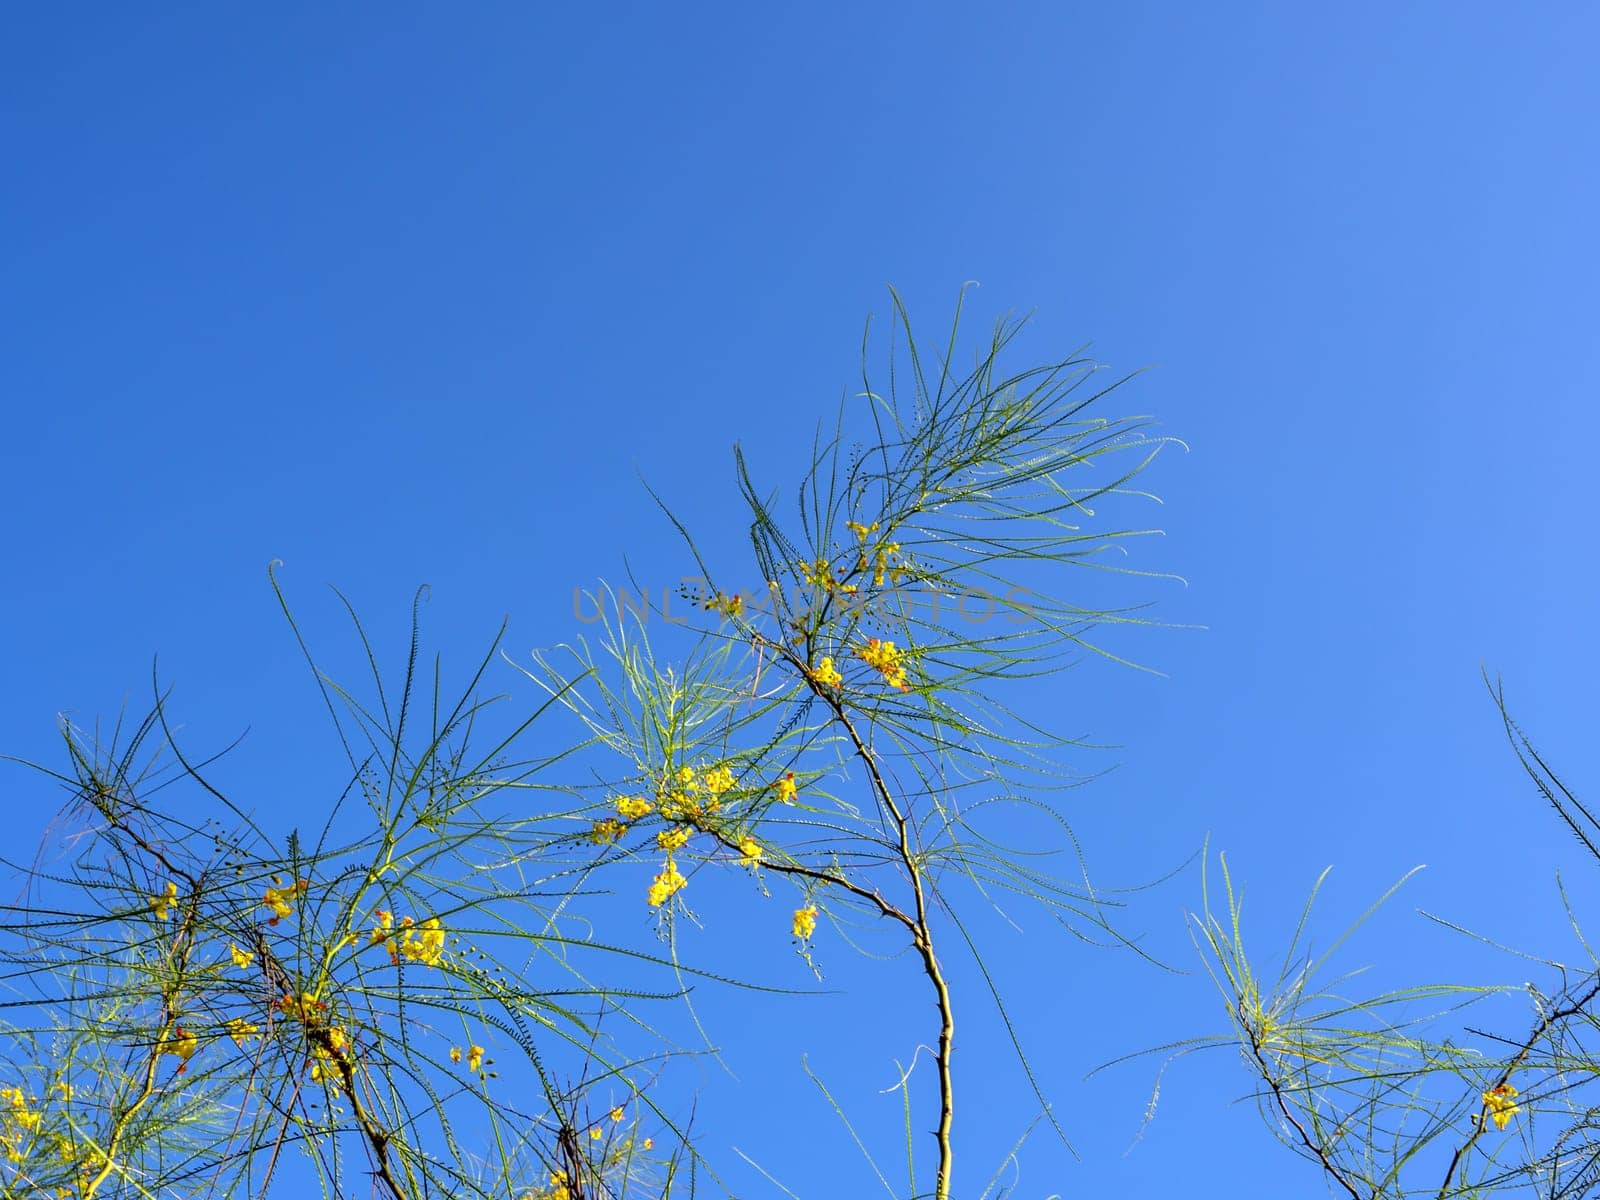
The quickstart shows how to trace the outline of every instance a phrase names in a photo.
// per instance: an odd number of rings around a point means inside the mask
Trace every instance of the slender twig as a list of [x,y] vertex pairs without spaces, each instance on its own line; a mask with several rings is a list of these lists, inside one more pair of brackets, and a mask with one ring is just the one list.
[[[791,647],[775,642],[767,642],[792,665],[843,728],[855,754],[867,770],[873,790],[896,826],[899,857],[907,872],[913,892],[914,913],[909,919],[872,893],[867,895],[885,911],[890,911],[907,925],[933,992],[941,1023],[936,1058],[939,1086],[940,1115],[935,1134],[940,1156],[935,1178],[935,1200],[950,1200],[953,1159],[954,1085],[952,1067],[954,1024],[953,1001],[944,972],[935,952],[921,862],[912,849],[909,817],[895,798],[878,765],[876,756],[862,737],[838,693],[822,685]],[[840,882],[827,876],[829,882]]]
[[1293,1114],[1282,1089],[1265,1055],[1255,1030],[1247,1020],[1242,1007],[1235,1006],[1239,1021],[1263,1077],[1273,1095],[1282,1117],[1295,1131],[1304,1146],[1319,1162],[1328,1176],[1340,1185],[1353,1200],[1361,1200],[1361,1195],[1329,1157],[1324,1147],[1310,1136],[1302,1124]]
[[[885,900],[877,889],[869,890],[841,875],[809,867],[803,864],[763,859],[761,865],[766,870],[810,879],[838,888],[863,900],[876,909],[880,915],[904,926],[915,935],[917,927],[916,920]],[[723,830],[696,825],[704,832],[711,836],[726,849],[739,851],[743,848]]]

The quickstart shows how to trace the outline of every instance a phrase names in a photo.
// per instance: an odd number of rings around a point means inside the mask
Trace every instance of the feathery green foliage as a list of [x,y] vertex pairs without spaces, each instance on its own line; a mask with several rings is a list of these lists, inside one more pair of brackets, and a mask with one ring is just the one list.
[[[1108,556],[1145,530],[1119,518],[1161,442],[1142,420],[1105,417],[1096,365],[1082,357],[1010,373],[1001,364],[1021,324],[1003,320],[965,366],[957,326],[937,350],[918,343],[897,297],[885,387],[868,384],[819,438],[794,511],[780,505],[740,451],[735,463],[764,594],[723,593],[714,582],[732,572],[686,543],[709,583],[695,622],[652,646],[646,612],[607,611],[596,641],[546,651],[521,668],[548,692],[534,714],[497,724],[505,699],[484,694],[499,640],[458,690],[424,667],[416,623],[398,684],[386,678],[358,620],[371,678],[350,688],[324,674],[284,604],[349,762],[322,829],[275,839],[187,753],[168,722],[166,695],[136,727],[100,736],[64,726],[69,769],[38,768],[70,797],[20,904],[0,924],[8,1045],[0,1104],[0,1194],[99,1197],[299,1193],[562,1199],[690,1194],[718,1180],[673,1112],[675,1045],[650,1020],[652,1005],[687,1000],[688,980],[707,978],[682,956],[677,934],[704,871],[744,872],[759,890],[793,895],[784,923],[807,962],[818,939],[868,922],[915,963],[934,1005],[938,1111],[931,1163],[917,1151],[911,1092],[905,1088],[905,1176],[870,1167],[889,1194],[949,1200],[955,1176],[956,1010],[1000,1020],[1033,1073],[964,912],[1006,894],[1031,900],[1080,937],[1115,940],[1114,899],[1092,884],[1053,793],[1074,782],[1060,756],[1073,745],[1006,701],[1013,680],[1060,671],[1108,624],[1139,624],[1137,613],[1073,600],[1076,585],[1131,571]],[[661,940],[635,945],[601,935],[592,913],[621,894],[657,911]],[[538,755],[521,747],[559,711],[579,718],[572,744]],[[1018,814],[1044,818],[1059,834],[1055,848],[1007,840]],[[987,993],[970,1009],[950,964],[967,956]],[[1046,854],[1065,853],[1073,874],[1058,877]],[[485,1041],[517,1050],[490,1062]],[[640,862],[660,867],[643,888]]]
[[[1178,1054],[1207,1046],[1235,1044],[1260,1089],[1256,1094],[1263,1116],[1282,1142],[1318,1167],[1333,1192],[1358,1200],[1471,1197],[1510,1192],[1562,1200],[1591,1195],[1600,1187],[1600,1045],[1595,1044],[1600,1028],[1600,962],[1582,941],[1587,962],[1577,967],[1545,960],[1554,987],[1491,988],[1454,984],[1410,987],[1357,997],[1344,994],[1352,975],[1324,983],[1319,980],[1329,956],[1354,930],[1354,925],[1314,962],[1299,957],[1304,917],[1275,980],[1267,986],[1245,952],[1241,931],[1242,902],[1222,860],[1226,913],[1205,912],[1194,920],[1198,944],[1227,1007],[1232,1034],[1169,1048]],[[1490,687],[1518,759],[1537,790],[1596,859],[1600,830],[1588,809],[1554,772],[1510,716],[1499,684]],[[1526,1028],[1506,1033],[1460,1024],[1459,1010],[1494,993],[1525,990],[1533,1011]]]

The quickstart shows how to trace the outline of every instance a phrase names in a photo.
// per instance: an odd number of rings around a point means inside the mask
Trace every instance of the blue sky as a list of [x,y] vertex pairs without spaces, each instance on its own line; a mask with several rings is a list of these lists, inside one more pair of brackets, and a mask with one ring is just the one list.
[[[1581,891],[1592,875],[1521,783],[1478,672],[1504,671],[1516,712],[1579,789],[1596,790],[1593,445],[1596,440],[1600,79],[1591,67],[1600,18],[1591,6],[1002,5],[833,7],[689,6],[218,9],[200,5],[13,11],[0,44],[0,142],[7,164],[0,246],[6,587],[0,592],[3,750],[47,758],[58,710],[88,718],[145,695],[155,654],[191,735],[212,744],[251,729],[228,769],[240,800],[309,822],[326,800],[293,783],[333,750],[264,574],[272,559],[319,643],[346,646],[327,582],[339,585],[398,653],[412,589],[426,581],[431,643],[461,659],[509,613],[513,654],[573,635],[572,589],[625,572],[675,579],[682,561],[640,475],[723,557],[741,553],[729,446],[736,437],[775,482],[795,476],[814,426],[855,383],[861,325],[895,283],[925,326],[941,327],[964,281],[974,315],[1037,311],[1019,354],[1041,359],[1085,344],[1116,368],[1154,367],[1119,396],[1186,444],[1151,473],[1166,537],[1140,546],[1135,565],[1188,581],[1137,585],[1160,619],[1205,630],[1119,632],[1115,646],[1163,675],[1089,662],[1026,697],[1072,731],[1115,746],[1077,765],[1117,770],[1069,799],[1100,878],[1148,880],[1211,841],[1229,851],[1268,947],[1321,867],[1334,863],[1327,931],[1417,862],[1429,867],[1349,953],[1399,977],[1473,970],[1516,983],[1526,965],[1482,958],[1412,913],[1420,906],[1545,953],[1571,955],[1552,879],[1563,866]],[[1218,1027],[1206,986],[1067,944],[1042,957],[1025,936],[997,949],[1083,1161],[1040,1139],[1024,1162],[1021,1193],[1259,1195],[1318,1186],[1258,1125],[1227,1053],[1182,1065],[1166,1078],[1158,1118],[1129,1155],[1153,1071],[1134,1066],[1082,1084],[1084,1071],[1116,1053]],[[883,1106],[895,1044],[861,992],[775,1015],[730,1002],[719,1014],[741,1084],[710,1072],[702,1119],[718,1138],[796,1172],[818,1155],[857,1169],[793,1054],[753,1066],[772,1023],[843,1030],[820,1058],[855,1106]],[[1143,898],[1134,918],[1153,948],[1188,964],[1181,914],[1199,900],[1193,871]],[[962,1067],[999,1112],[1019,1080],[975,1033]],[[1012,1134],[986,1102],[970,1128],[968,1185]],[[36,837],[51,799],[27,776],[7,775],[7,794]],[[1201,1158],[1230,1164],[1215,1186],[1193,1176]]]

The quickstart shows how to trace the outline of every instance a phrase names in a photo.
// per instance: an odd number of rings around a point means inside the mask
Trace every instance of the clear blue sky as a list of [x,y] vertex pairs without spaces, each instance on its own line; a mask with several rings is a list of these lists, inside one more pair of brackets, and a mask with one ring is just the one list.
[[[895,282],[927,325],[939,325],[967,279],[975,314],[1038,310],[1022,352],[1041,358],[1082,344],[1116,367],[1155,366],[1122,396],[1188,444],[1151,474],[1166,538],[1142,545],[1135,565],[1186,577],[1135,594],[1201,631],[1122,634],[1116,645],[1166,677],[1088,664],[1031,696],[1070,729],[1119,747],[1078,764],[1119,769],[1069,800],[1100,878],[1133,883],[1174,865],[1210,834],[1246,880],[1267,947],[1320,867],[1337,863],[1328,918],[1347,916],[1410,865],[1430,867],[1350,955],[1403,974],[1447,974],[1462,946],[1410,912],[1423,906],[1538,950],[1568,954],[1552,871],[1583,866],[1521,783],[1477,674],[1504,671],[1519,715],[1578,786],[1600,795],[1593,717],[1597,657],[1594,468],[1600,374],[1598,11],[1590,5],[957,5],[953,6],[384,6],[14,8],[0,38],[0,404],[0,507],[7,530],[0,647],[2,749],[47,758],[58,709],[88,718],[145,695],[154,654],[197,741],[252,731],[227,768],[235,795],[288,821],[313,819],[328,797],[288,787],[306,762],[331,763],[328,734],[265,581],[272,558],[321,644],[344,645],[326,583],[338,583],[397,651],[412,588],[429,582],[432,644],[465,656],[509,613],[514,653],[572,635],[572,586],[682,566],[641,474],[722,554],[738,553],[730,442],[783,478],[854,375],[861,324]],[[1313,1195],[1320,1184],[1260,1129],[1227,1053],[1169,1074],[1156,1123],[1127,1157],[1152,1076],[1143,1066],[1079,1082],[1110,1055],[1220,1025],[1206,986],[1067,944],[1057,959],[1017,939],[1000,951],[1013,997],[1084,1161],[1040,1139],[1024,1163],[1021,1194]],[[836,1162],[844,1195],[866,1183],[791,1051],[757,1071],[764,1029],[803,1018],[838,1039],[814,1059],[856,1110],[871,1111],[907,1043],[875,1043],[862,994],[772,1014],[740,1002],[716,1011],[742,1084],[708,1073],[703,1124],[820,1196],[806,1163]],[[964,1189],[1013,1133],[992,1117],[1020,1085],[999,1049],[975,1038],[961,1049],[968,1088],[993,1094],[968,1131]],[[1158,951],[1189,964],[1180,914],[1199,899],[1193,872],[1144,899],[1134,921]],[[53,800],[30,777],[5,775],[6,804],[33,841]],[[1472,960],[1499,980],[1522,979],[1525,964]],[[1201,1161],[1227,1162],[1226,1180],[1195,1178]]]

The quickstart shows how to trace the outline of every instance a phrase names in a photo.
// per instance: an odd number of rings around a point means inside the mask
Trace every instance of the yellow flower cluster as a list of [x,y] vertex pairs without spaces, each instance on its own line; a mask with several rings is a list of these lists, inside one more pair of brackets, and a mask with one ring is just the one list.
[[176,882],[168,881],[163,892],[149,897],[149,906],[155,917],[159,920],[165,920],[169,918],[172,909],[178,899],[178,888]]
[[902,547],[896,542],[883,542],[873,549],[870,559],[866,548],[870,538],[879,528],[878,521],[867,525],[849,520],[846,525],[856,536],[861,545],[857,566],[858,570],[865,572],[871,569],[874,586],[882,588],[886,580],[896,584],[905,573],[908,569],[895,560]]
[[742,614],[744,603],[743,596],[737,593],[730,596],[719,593],[705,601],[704,608],[709,611],[715,611],[727,617],[732,618]]
[[804,561],[799,564],[799,572],[808,586],[818,588],[827,593],[836,592],[844,596],[854,595],[858,590],[857,585],[844,582],[844,568],[835,569],[826,558],[819,557],[813,561]]
[[647,895],[647,901],[651,907],[659,907],[687,885],[687,880],[678,870],[673,858],[669,855],[665,860],[663,871],[655,876]]
[[254,956],[231,943],[228,948],[231,960],[234,966],[240,969],[249,969],[254,962]]
[[825,687],[839,687],[842,683],[842,676],[836,667],[832,656],[824,656],[815,668],[810,669],[809,675],[818,684]]
[[[640,1139],[634,1135],[624,1133],[608,1142],[605,1151],[596,1146],[588,1163],[597,1179],[605,1169],[623,1167],[640,1151],[647,1152],[654,1148],[654,1140],[648,1137]],[[552,1169],[548,1177],[548,1186],[516,1192],[517,1200],[571,1200],[580,1193],[568,1169],[557,1167]],[[607,1139],[607,1131],[599,1121],[586,1130],[590,1142],[601,1143]],[[624,1109],[620,1106],[610,1110],[607,1115],[613,1123],[621,1123],[625,1118]],[[609,1195],[611,1190],[602,1188]]]
[[892,585],[897,583],[909,571],[906,567],[894,561],[894,557],[900,550],[898,543],[888,542],[879,547],[875,553],[873,569],[874,586],[883,587],[886,577]]
[[808,940],[814,934],[818,912],[817,907],[813,905],[794,910],[792,924],[793,937],[803,940]]
[[1521,1108],[1515,1101],[1518,1091],[1507,1082],[1481,1094],[1485,1109],[1485,1120],[1492,1119],[1497,1129],[1504,1130]]
[[658,794],[658,804],[660,815],[668,821],[684,820],[699,812],[699,801],[694,794],[698,789],[698,783],[690,769],[685,767],[671,780],[662,786]]
[[[596,842],[618,840],[629,827],[626,822],[656,812],[670,824],[656,833],[656,846],[666,855],[663,869],[655,875],[646,895],[650,906],[659,908],[687,885],[687,879],[679,870],[673,856],[687,845],[696,831],[710,831],[727,840],[735,836],[720,833],[707,819],[721,812],[723,799],[739,785],[732,767],[724,762],[702,770],[685,764],[669,772],[659,787],[655,803],[641,796],[621,797],[614,802],[621,819],[611,818],[594,821],[592,836]],[[752,868],[762,864],[765,848],[750,835],[737,835],[741,864]],[[793,802],[798,790],[792,771],[772,785],[782,802]]]
[[26,1156],[26,1147],[31,1135],[38,1131],[43,1115],[31,1106],[28,1098],[20,1088],[13,1087],[0,1088],[0,1119],[0,1154],[13,1163],[21,1163]]
[[[343,1026],[326,1024],[329,1005],[310,992],[303,992],[298,995],[286,994],[277,999],[273,1006],[290,1019],[298,1021],[305,1026],[311,1047],[310,1062],[310,1078],[314,1081],[342,1082],[342,1072],[335,1067],[348,1065],[350,1060],[348,1053],[349,1037]],[[241,1019],[226,1022],[224,1028],[241,1047],[245,1040],[259,1033],[255,1026]]]
[[302,992],[297,996],[287,993],[279,997],[273,1004],[285,1017],[307,1024],[312,1024],[320,1020],[321,1014],[327,1011],[328,1005],[309,992]]
[[309,889],[309,882],[301,878],[291,885],[287,884],[279,877],[273,877],[274,886],[266,888],[263,894],[262,906],[272,909],[274,915],[268,921],[268,925],[276,925],[282,919],[292,914],[295,901]]
[[656,841],[659,849],[670,852],[679,849],[687,843],[691,835],[690,829],[685,826],[677,826],[657,833]]
[[243,1047],[247,1041],[260,1035],[260,1027],[241,1017],[235,1017],[224,1023],[224,1031],[232,1038],[236,1045]]
[[198,1038],[183,1027],[175,1025],[169,1035],[164,1034],[158,1042],[157,1051],[158,1055],[172,1055],[181,1061],[176,1073],[183,1074],[186,1070],[189,1061],[199,1048]]
[[348,1037],[343,1027],[331,1026],[326,1029],[326,1038],[313,1038],[310,1077],[312,1081],[328,1081],[337,1083],[342,1081],[343,1072],[339,1068],[350,1065],[347,1050],[349,1043]]
[[470,1044],[464,1052],[460,1047],[452,1047],[449,1052],[449,1057],[453,1063],[462,1063],[464,1058],[469,1072],[475,1073],[479,1072],[484,1062],[485,1051],[482,1046],[475,1044]]
[[651,812],[653,807],[651,803],[643,797],[618,798],[616,802],[616,807],[621,817],[628,820],[635,820],[643,817]]
[[[442,955],[446,935],[441,923],[437,917],[427,919],[417,927],[409,916],[401,920],[402,931],[398,957],[435,967]],[[395,952],[391,949],[392,958]]]
[[661,816],[670,821],[697,820],[703,815],[715,815],[721,808],[721,796],[734,787],[734,778],[730,770],[724,766],[715,767],[698,776],[691,766],[686,765],[679,768],[662,788],[658,797]]
[[[619,816],[598,819],[589,826],[589,841],[602,846],[621,841],[629,828],[629,822],[644,818],[658,809],[667,821],[697,822],[722,810],[722,796],[734,789],[733,772],[724,766],[713,766],[702,775],[691,766],[681,766],[662,783],[654,804],[641,795],[625,795],[614,802]],[[656,845],[669,853],[682,847],[690,839],[691,827],[679,826],[656,833]]]
[[[103,1154],[93,1146],[81,1143],[75,1137],[45,1128],[45,1113],[35,1106],[40,1102],[30,1098],[19,1087],[2,1087],[0,1091],[0,1157],[20,1166],[35,1152],[42,1149],[52,1149],[60,1163],[75,1168],[79,1177],[76,1187],[56,1187],[50,1194],[60,1200],[87,1193],[90,1178],[105,1162]],[[62,1100],[70,1102],[73,1098],[73,1088],[68,1082],[57,1080],[50,1089],[60,1093]],[[30,1182],[25,1171],[18,1171],[12,1183],[17,1187]],[[36,1186],[29,1189],[29,1194],[42,1195],[47,1194]],[[24,1194],[7,1190],[0,1184],[0,1190],[7,1196]]]
[[418,925],[411,916],[403,917],[396,932],[393,914],[387,910],[374,910],[375,923],[369,937],[369,945],[387,943],[391,963],[399,964],[402,958],[435,967],[442,956],[446,934],[438,917],[430,917]]
[[893,641],[882,641],[872,637],[866,646],[856,649],[855,654],[869,665],[879,671],[888,685],[903,691],[908,690],[903,651],[899,650]]
[[3,1112],[6,1120],[30,1131],[37,1129],[42,1118],[40,1113],[30,1107],[27,1097],[19,1087],[0,1088],[0,1103],[5,1106]]

